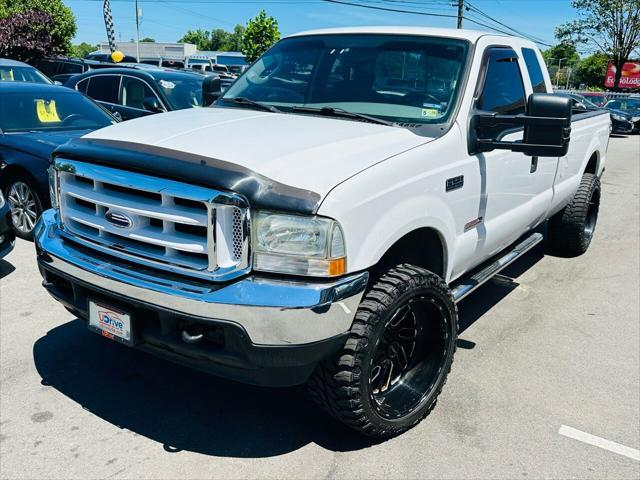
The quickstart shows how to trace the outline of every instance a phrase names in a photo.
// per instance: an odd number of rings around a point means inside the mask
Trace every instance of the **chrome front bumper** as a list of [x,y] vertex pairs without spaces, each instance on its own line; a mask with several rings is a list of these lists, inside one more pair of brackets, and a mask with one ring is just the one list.
[[368,280],[368,273],[364,272],[335,280],[322,282],[277,279],[251,276],[223,286],[209,282],[197,282],[166,276],[162,273],[143,271],[116,258],[106,259],[63,239],[60,235],[54,211],[45,211],[35,229],[35,242],[41,267],[54,271],[105,292],[131,299],[185,316],[195,317],[202,321],[233,323],[244,329],[254,345],[301,345],[321,341],[347,332],[350,328]]

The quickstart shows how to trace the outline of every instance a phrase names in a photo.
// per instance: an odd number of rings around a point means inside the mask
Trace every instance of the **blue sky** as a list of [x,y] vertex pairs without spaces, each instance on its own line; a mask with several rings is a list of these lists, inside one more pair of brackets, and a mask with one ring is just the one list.
[[[138,0],[142,11],[141,38],[148,35],[158,41],[175,42],[189,29],[201,28],[206,29],[223,28],[229,30],[236,24],[244,24],[262,8],[277,19],[283,35],[314,28],[359,25],[418,25],[444,27],[456,27],[456,19],[380,11],[330,3],[320,0],[226,0]],[[568,0],[469,0],[471,4],[495,19],[511,27],[554,44],[554,26],[573,18],[575,14]],[[78,27],[76,41],[94,43],[105,41],[106,37],[102,14],[102,0],[64,0],[76,16]],[[454,0],[344,0],[372,5],[450,15],[455,15]],[[112,9],[117,38],[121,37],[123,41],[135,37],[135,15],[134,0],[111,0]],[[464,27],[485,30],[486,28],[466,22]],[[484,22],[483,18],[476,14],[475,18]]]

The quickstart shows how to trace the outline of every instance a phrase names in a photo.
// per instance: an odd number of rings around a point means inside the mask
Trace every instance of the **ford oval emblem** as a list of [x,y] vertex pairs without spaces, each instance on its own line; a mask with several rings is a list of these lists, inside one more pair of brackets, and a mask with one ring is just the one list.
[[113,211],[108,211],[105,215],[105,219],[110,223],[115,226],[119,228],[131,228],[133,225],[133,221],[130,217],[125,214],[121,212]]

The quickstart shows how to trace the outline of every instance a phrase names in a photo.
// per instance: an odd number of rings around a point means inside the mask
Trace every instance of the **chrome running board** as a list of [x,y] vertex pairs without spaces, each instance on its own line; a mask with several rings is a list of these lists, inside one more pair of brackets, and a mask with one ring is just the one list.
[[469,277],[464,277],[460,280],[456,282],[456,286],[452,288],[452,293],[456,303],[460,302],[464,298],[516,260],[542,241],[543,237],[542,233],[533,233],[509,251]]

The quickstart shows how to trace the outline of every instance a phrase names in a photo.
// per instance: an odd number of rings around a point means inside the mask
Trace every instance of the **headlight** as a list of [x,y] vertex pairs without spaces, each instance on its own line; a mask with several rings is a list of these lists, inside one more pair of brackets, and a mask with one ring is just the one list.
[[622,122],[626,121],[628,120],[624,117],[620,115],[614,114],[612,114],[612,117],[614,120]]
[[52,208],[58,210],[58,200],[57,183],[56,172],[53,166],[49,167],[49,186],[50,200]]
[[1,190],[0,191],[0,209],[4,207],[5,203],[5,200]]
[[344,237],[341,228],[336,221],[324,217],[280,214],[258,210],[252,216],[252,234],[255,270],[297,275],[326,277],[342,275],[346,272],[346,257]]
[[634,123],[640,121],[640,116],[635,116],[637,117],[634,117],[631,119]]

